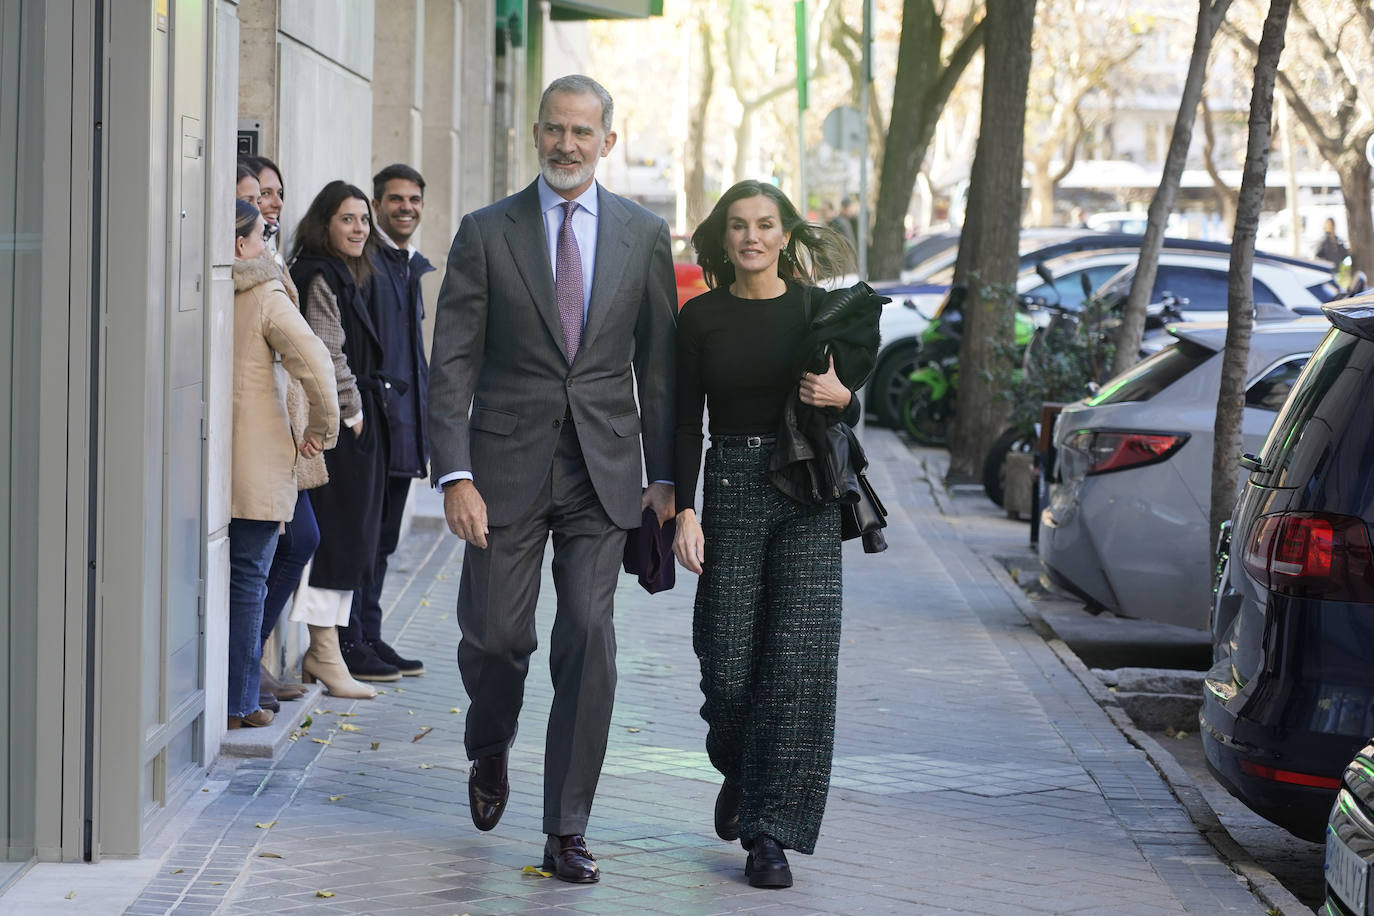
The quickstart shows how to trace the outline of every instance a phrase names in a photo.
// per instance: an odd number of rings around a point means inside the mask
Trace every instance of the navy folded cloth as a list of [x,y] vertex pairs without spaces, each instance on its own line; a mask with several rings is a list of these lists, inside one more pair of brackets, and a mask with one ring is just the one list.
[[675,565],[672,547],[676,526],[675,519],[671,518],[660,527],[656,514],[652,507],[646,507],[643,511],[641,526],[628,532],[623,559],[624,571],[636,575],[641,586],[651,594],[673,588],[675,584]]

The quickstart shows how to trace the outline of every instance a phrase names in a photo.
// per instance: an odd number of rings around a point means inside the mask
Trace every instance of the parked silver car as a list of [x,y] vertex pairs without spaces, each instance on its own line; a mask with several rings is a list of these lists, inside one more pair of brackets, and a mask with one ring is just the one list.
[[[1057,455],[1046,508],[1042,511],[1038,550],[1049,580],[1095,606],[1132,617],[1203,629],[1209,626],[1212,538],[1208,526],[1214,421],[1226,327],[1223,321],[1170,326],[1175,341],[1108,383],[1095,395],[1065,407],[1053,431]],[[1308,357],[1331,326],[1323,317],[1256,324],[1247,367],[1247,390],[1242,429],[1246,451],[1257,451]]]

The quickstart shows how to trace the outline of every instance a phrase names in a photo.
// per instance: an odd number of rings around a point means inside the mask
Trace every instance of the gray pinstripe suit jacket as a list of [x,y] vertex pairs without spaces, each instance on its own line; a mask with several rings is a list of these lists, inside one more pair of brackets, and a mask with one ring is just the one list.
[[487,505],[488,523],[495,528],[516,521],[529,507],[553,460],[561,419],[570,407],[590,477],[604,509],[615,524],[626,529],[639,526],[642,471],[647,466],[648,480],[671,480],[674,413],[676,298],[667,224],[659,217],[598,185],[598,234],[592,287],[580,349],[571,367],[564,353],[554,280],[536,184],[463,218],[451,249],[437,307],[428,400],[432,478],[467,469]]

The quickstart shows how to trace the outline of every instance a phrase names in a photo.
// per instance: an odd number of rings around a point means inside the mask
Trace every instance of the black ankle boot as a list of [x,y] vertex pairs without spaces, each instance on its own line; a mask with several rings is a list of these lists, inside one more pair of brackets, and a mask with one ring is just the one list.
[[399,669],[379,658],[371,646],[365,642],[354,644],[340,644],[340,651],[348,669],[353,678],[360,681],[385,682],[400,680],[401,676]]
[[751,886],[761,888],[784,888],[792,886],[793,881],[790,868],[781,845],[773,837],[762,835],[755,840],[746,861],[745,872]]
[[390,646],[379,638],[375,640],[371,640],[367,643],[381,661],[398,669],[403,676],[420,676],[424,674],[424,665],[422,661],[413,659],[407,659],[401,656]]

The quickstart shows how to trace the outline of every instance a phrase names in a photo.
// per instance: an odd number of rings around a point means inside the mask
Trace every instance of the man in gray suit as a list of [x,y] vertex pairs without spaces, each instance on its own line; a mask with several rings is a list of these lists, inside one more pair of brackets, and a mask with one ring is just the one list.
[[523,698],[524,681],[536,643],[535,614],[545,543],[552,533],[557,604],[550,657],[554,696],[547,729],[544,783],[545,867],[567,882],[593,882],[600,875],[583,836],[605,753],[616,681],[613,601],[627,530],[637,527],[647,506],[663,521],[673,514],[672,464],[675,294],[667,223],[594,182],[595,167],[615,144],[610,94],[585,75],[558,78],[544,92],[533,132],[542,174],[524,190],[463,218],[450,253],[437,308],[428,404],[434,482],[443,488],[447,525],[467,544],[458,600],[459,666],[470,700],[466,721],[470,805],[475,826],[490,831],[500,819],[508,797],[507,760]]

